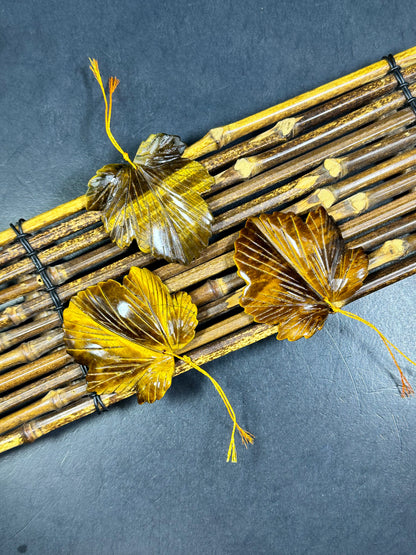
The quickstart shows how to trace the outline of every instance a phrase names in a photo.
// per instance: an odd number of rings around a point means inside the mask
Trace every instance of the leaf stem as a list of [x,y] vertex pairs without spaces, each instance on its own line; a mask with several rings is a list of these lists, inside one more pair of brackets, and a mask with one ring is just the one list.
[[243,445],[247,447],[249,443],[253,443],[254,439],[254,436],[240,427],[237,422],[235,413],[227,397],[219,384],[209,373],[192,361],[190,357],[186,356],[182,356],[174,353],[175,357],[183,361],[196,370],[208,378],[214,386],[223,401],[231,419],[233,422],[233,427],[228,451],[227,460],[236,463],[237,461],[237,456],[235,442],[235,431],[237,429],[241,437]]
[[409,396],[414,394],[414,390],[405,376],[394,355],[390,347],[391,347],[413,365],[416,366],[416,363],[406,355],[388,339],[384,335],[377,327],[370,322],[351,312],[343,310],[332,303],[325,297],[325,301],[329,306],[333,312],[337,312],[362,323],[369,327],[378,333],[391,356],[400,374],[402,386],[401,396],[404,397]]
[[125,160],[134,168],[136,168],[136,166],[131,160],[129,156],[120,146],[115,139],[111,131],[110,125],[112,109],[112,96],[120,81],[115,77],[110,77],[109,82],[109,98],[108,102],[107,99],[103,83],[97,60],[90,58],[90,68],[100,87],[104,99],[105,107],[105,126],[108,137],[113,145],[122,155]]

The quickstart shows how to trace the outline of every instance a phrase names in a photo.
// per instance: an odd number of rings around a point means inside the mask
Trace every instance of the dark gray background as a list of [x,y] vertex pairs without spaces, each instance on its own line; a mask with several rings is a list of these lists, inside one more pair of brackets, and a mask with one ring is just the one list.
[[[269,339],[206,365],[229,395],[241,424],[256,435],[256,443],[246,451],[240,448],[238,465],[224,463],[231,425],[224,407],[208,380],[192,372],[177,379],[162,402],[140,408],[132,398],[101,416],[93,416],[0,457],[0,552],[44,554],[225,553],[415,553],[416,399],[402,400],[391,374],[395,368],[376,334],[341,316],[333,316],[314,338],[292,344]],[[122,80],[115,98],[113,130],[121,145],[132,153],[150,132],[177,133],[190,144],[211,127],[233,121],[374,62],[388,52],[399,52],[416,44],[416,5],[414,1],[353,1],[199,2],[103,1],[35,2],[3,0],[0,5],[0,229],[21,217],[31,217],[83,193],[88,180],[101,165],[120,160],[104,133],[102,98],[88,67],[88,56],[98,58],[104,76],[116,75]],[[353,304],[350,308],[375,323],[408,354],[415,356],[415,277]],[[409,369],[410,380],[416,385],[416,373]]]

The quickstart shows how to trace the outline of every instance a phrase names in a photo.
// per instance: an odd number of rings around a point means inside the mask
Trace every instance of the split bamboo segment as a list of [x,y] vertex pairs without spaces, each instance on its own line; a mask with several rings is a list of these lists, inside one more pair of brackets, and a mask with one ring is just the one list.
[[[135,245],[123,250],[112,243],[104,229],[98,212],[86,212],[84,196],[23,223],[23,230],[31,234],[30,241],[63,303],[88,286],[110,278],[119,279],[133,266],[150,267],[172,291],[187,290],[198,307],[198,326],[195,338],[183,351],[197,363],[202,364],[277,332],[277,327],[254,323],[238,304],[245,283],[237,274],[233,259],[234,243],[247,218],[275,210],[291,211],[301,214],[323,204],[340,226],[344,237],[351,246],[362,246],[370,255],[370,273],[354,300],[416,273],[416,119],[386,62],[381,61],[364,69],[238,122],[213,130],[185,151],[186,156],[200,160],[215,178],[215,184],[205,198],[215,217],[212,241],[199,258],[187,266],[164,262],[137,251]],[[34,440],[46,433],[95,411],[94,401],[87,393],[83,371],[65,351],[60,319],[42,280],[11,229],[0,233],[0,452]],[[395,56],[411,92],[416,95],[416,47]],[[108,407],[126,396],[102,395],[103,404]],[[208,157],[202,157],[256,131],[254,135]],[[176,366],[177,374],[190,368],[181,360]]]

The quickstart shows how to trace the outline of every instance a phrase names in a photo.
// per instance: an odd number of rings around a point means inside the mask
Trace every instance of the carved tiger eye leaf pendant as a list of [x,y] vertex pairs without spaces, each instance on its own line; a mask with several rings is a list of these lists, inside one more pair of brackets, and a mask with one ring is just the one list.
[[193,339],[197,323],[196,308],[188,294],[183,292],[171,295],[160,279],[148,270],[133,267],[123,281],[122,285],[112,279],[88,288],[74,296],[64,314],[64,337],[68,352],[79,362],[88,366],[87,382],[88,391],[100,394],[135,392],[140,403],[161,399],[170,386],[174,371],[174,354]]
[[106,230],[119,247],[124,248],[136,239],[140,250],[165,259],[186,264],[198,256],[207,245],[212,232],[211,228],[213,219],[207,204],[200,195],[211,189],[214,179],[200,163],[180,157],[186,147],[178,137],[162,134],[154,134],[141,144],[134,159],[134,166],[129,164],[113,164],[102,167],[88,184],[87,201],[87,210],[101,210],[104,225]]
[[278,339],[296,340],[302,337],[310,337],[322,327],[331,309],[326,300],[330,301],[333,305],[342,304],[359,289],[368,272],[368,257],[361,248],[350,249],[345,246],[340,230],[324,208],[321,207],[309,213],[305,223],[299,216],[289,213],[276,212],[272,214],[249,219],[236,242],[235,260],[240,276],[246,281],[247,285],[240,301],[246,312],[252,315],[257,322],[279,325]]

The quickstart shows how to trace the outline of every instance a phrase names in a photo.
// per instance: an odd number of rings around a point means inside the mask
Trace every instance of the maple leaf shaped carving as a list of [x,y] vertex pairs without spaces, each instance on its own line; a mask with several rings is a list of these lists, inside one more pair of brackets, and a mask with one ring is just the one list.
[[201,196],[211,189],[214,179],[200,163],[182,157],[186,145],[177,136],[159,133],[150,135],[146,141],[142,142],[133,161],[125,151],[119,146],[110,129],[112,106],[112,96],[120,81],[112,76],[109,80],[109,97],[108,101],[96,59],[91,61],[90,67],[101,89],[105,105],[105,125],[107,134],[114,147],[121,153],[126,162],[122,164],[112,164],[102,167],[88,183],[86,209],[101,211],[103,224],[113,241],[121,248],[128,247],[135,238],[141,251],[176,262],[186,264],[198,256],[207,245],[212,233],[211,229],[213,218],[206,203]]
[[213,219],[207,204],[200,195],[210,190],[214,180],[200,163],[182,158],[185,145],[178,137],[164,134],[154,134],[141,144],[133,161],[134,166],[127,164],[117,164],[107,165],[100,169],[88,184],[87,199],[87,209],[92,210],[101,210],[105,229],[120,248],[128,246],[135,238],[141,251],[173,261],[186,264],[199,255],[202,249],[206,247],[212,232],[211,228]]
[[366,320],[341,308],[346,302],[361,286],[368,272],[368,258],[362,248],[347,249],[338,226],[322,206],[308,214],[305,223],[297,214],[277,212],[249,219],[235,244],[235,260],[240,276],[248,283],[239,302],[245,311],[253,316],[256,322],[278,325],[277,338],[294,341],[302,337],[308,338],[322,328],[329,313],[339,312],[368,326],[378,333],[389,352],[400,374],[403,397],[413,395],[413,390],[393,354],[392,348],[415,366],[413,361],[403,353],[372,324]]
[[233,409],[227,397],[216,380],[187,356],[183,356],[178,353],[193,339],[197,322],[197,309],[186,292],[181,292],[171,295],[160,279],[149,270],[132,267],[128,275],[124,277],[122,285],[114,280],[109,280],[90,287],[74,296],[64,314],[64,338],[68,352],[77,361],[88,366],[87,389],[90,393],[136,393],[139,404],[161,399],[170,387],[175,367],[175,356],[210,379],[225,405],[233,424],[227,460],[237,462],[235,431],[239,432],[244,446],[253,442],[254,437],[239,426]]
[[248,284],[241,298],[240,303],[246,312],[252,315],[257,323],[279,324],[278,339],[296,340],[302,337],[310,337],[322,327],[328,315],[332,310],[331,305],[340,306],[359,289],[368,272],[368,258],[362,248],[350,249],[346,248],[339,229],[323,207],[309,213],[305,223],[299,216],[289,213],[276,212],[272,214],[249,219],[236,242],[235,261],[240,275]]
[[69,306],[64,313],[64,334],[67,351],[79,362],[89,367],[87,378],[88,392],[113,393],[135,392],[139,403],[147,402],[151,403],[162,397],[170,386],[174,371],[174,354],[190,342],[194,335],[197,323],[196,308],[188,294],[183,292],[171,295],[160,279],[148,270],[133,267],[123,281],[122,285],[113,280],[100,283],[81,292],[71,299]]

